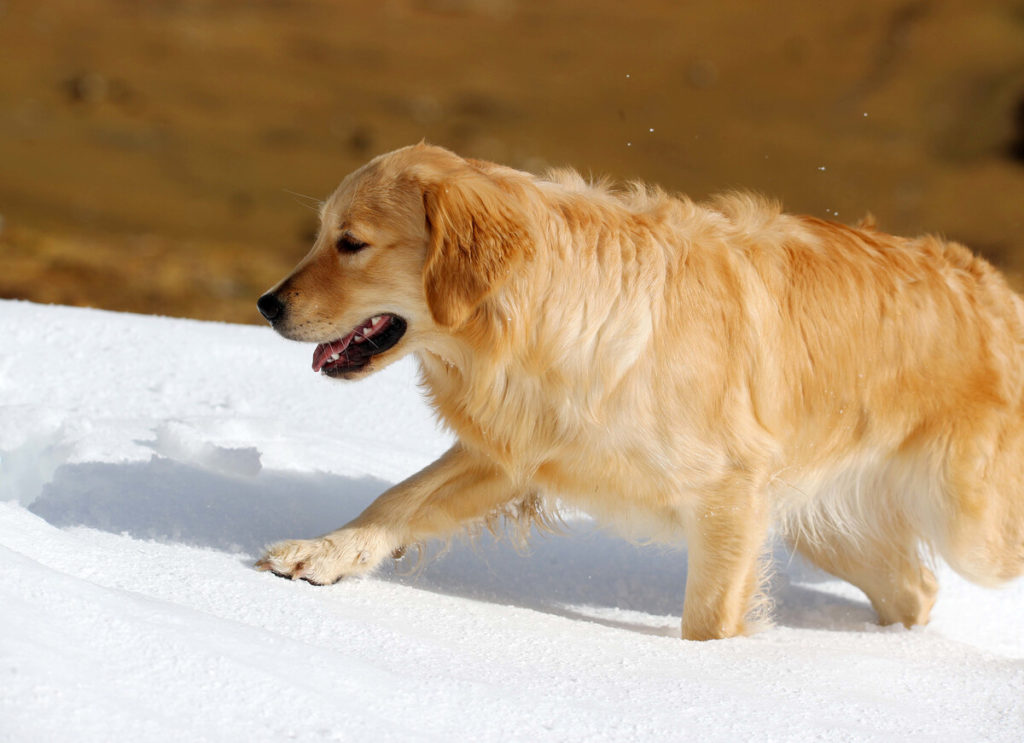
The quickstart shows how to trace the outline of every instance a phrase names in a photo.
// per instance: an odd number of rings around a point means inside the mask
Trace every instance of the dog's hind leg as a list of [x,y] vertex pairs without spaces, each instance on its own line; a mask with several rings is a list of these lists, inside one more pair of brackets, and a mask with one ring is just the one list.
[[882,624],[927,624],[938,589],[934,574],[922,562],[920,550],[921,538],[912,527],[897,498],[892,497],[893,483],[879,481],[871,484],[866,494],[849,492],[807,505],[803,510],[789,515],[785,522],[786,535],[792,546],[802,555],[823,570],[856,585],[869,599]]
[[456,445],[433,464],[382,494],[359,516],[346,526],[316,539],[286,541],[272,545],[256,566],[282,576],[318,584],[330,584],[346,576],[369,572],[388,556],[407,545],[435,538],[449,536],[529,496],[494,465]]
[[805,532],[790,536],[790,542],[803,556],[822,569],[856,586],[866,594],[883,625],[901,623],[907,626],[927,624],[937,591],[937,583],[931,570],[923,565],[918,550],[918,539],[909,529],[898,514],[893,514],[893,522],[887,525],[884,538],[873,534],[854,535],[834,525],[827,526],[817,523],[813,534]]

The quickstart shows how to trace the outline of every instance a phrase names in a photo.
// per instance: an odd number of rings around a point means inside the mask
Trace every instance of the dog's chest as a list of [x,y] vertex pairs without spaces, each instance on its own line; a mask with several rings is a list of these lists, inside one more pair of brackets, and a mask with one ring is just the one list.
[[599,492],[627,498],[677,492],[708,477],[708,468],[721,457],[691,424],[686,409],[673,410],[671,426],[658,425],[649,400],[627,392],[638,385],[619,384],[616,396],[587,376],[542,372],[526,373],[518,369],[460,374],[450,367],[425,366],[426,379],[440,414],[461,440],[494,461],[518,480],[530,483],[546,491],[572,497],[588,498]]

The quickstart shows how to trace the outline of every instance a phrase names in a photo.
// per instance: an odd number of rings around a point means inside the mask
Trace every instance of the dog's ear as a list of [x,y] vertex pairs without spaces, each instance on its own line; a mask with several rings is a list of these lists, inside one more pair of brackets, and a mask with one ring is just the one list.
[[429,244],[424,269],[424,284],[428,306],[435,321],[444,327],[455,328],[463,325],[476,308],[510,276],[533,253],[533,242],[530,236],[521,191],[472,167],[425,186],[423,196],[429,235]]

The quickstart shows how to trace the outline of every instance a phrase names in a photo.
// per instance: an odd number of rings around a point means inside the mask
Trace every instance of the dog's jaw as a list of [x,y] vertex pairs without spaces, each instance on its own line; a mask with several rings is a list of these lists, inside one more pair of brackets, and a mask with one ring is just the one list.
[[374,358],[390,350],[402,340],[407,328],[407,323],[403,317],[389,313],[384,313],[370,317],[345,335],[335,340],[319,344],[314,352],[312,367],[315,372],[319,372],[331,377],[350,379],[369,371]]

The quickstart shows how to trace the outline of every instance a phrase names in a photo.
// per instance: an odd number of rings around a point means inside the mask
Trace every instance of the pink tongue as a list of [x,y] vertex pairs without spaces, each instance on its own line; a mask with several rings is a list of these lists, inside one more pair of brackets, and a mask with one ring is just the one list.
[[318,345],[314,352],[312,369],[318,373],[328,362],[331,357],[335,354],[343,354],[357,333],[354,331],[343,338],[324,344]]

